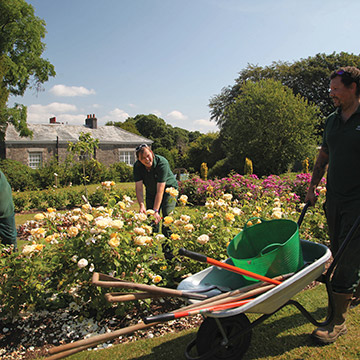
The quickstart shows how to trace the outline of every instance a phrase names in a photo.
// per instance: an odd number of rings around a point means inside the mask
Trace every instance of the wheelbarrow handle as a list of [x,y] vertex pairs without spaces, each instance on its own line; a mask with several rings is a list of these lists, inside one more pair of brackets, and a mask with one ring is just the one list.
[[304,206],[301,213],[299,218],[297,222],[299,229],[302,223],[306,212],[308,208],[311,204],[309,200]]

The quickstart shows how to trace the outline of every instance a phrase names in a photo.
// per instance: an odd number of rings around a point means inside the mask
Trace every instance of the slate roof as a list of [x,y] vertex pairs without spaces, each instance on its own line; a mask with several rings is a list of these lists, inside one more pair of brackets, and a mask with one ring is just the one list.
[[9,124],[6,131],[5,140],[5,144],[17,143],[28,144],[38,144],[55,143],[58,138],[59,143],[76,142],[78,139],[81,132],[88,133],[95,139],[99,139],[99,142],[103,144],[120,144],[127,145],[141,144],[145,143],[151,145],[153,141],[144,137],[132,133],[115,126],[101,126],[96,129],[94,129],[84,126],[61,124],[28,124],[28,128],[33,132],[33,137],[20,137],[13,125]]

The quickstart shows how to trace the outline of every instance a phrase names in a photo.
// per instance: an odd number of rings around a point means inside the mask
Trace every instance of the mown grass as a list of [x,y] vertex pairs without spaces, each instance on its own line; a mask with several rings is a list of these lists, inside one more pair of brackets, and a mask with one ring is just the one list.
[[[335,343],[325,346],[316,345],[309,335],[315,327],[293,306],[287,306],[273,315],[263,323],[253,329],[250,347],[243,359],[248,360],[303,360],[307,359],[318,360],[353,360],[360,358],[360,349],[358,345],[358,339],[360,335],[360,307],[349,310],[348,325],[348,334],[339,338]],[[179,360],[185,359],[184,352],[187,345],[196,336],[197,328],[150,339],[143,339],[111,347],[106,349],[93,351],[85,351],[71,356],[68,360],[136,360],[159,360],[164,359]],[[298,300],[317,320],[322,320],[326,313],[327,296],[325,286],[320,285],[308,290],[300,292],[294,299]],[[258,315],[247,314],[252,322]]]

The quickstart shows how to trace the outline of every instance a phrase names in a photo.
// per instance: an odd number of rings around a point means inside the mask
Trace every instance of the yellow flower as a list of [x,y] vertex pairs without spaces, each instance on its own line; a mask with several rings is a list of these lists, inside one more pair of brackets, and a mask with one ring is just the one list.
[[235,221],[235,217],[234,214],[230,213],[226,213],[225,216],[225,220],[228,222],[233,222]]
[[186,205],[186,204],[188,200],[188,196],[186,195],[181,195],[179,199],[179,201],[182,205]]
[[148,235],[151,235],[153,230],[151,226],[147,225],[142,225],[142,227],[146,232]]
[[134,228],[134,233],[137,235],[145,235],[146,233],[145,229],[137,227]]
[[51,208],[47,208],[47,212],[51,213],[56,211],[56,209],[49,207]]
[[180,235],[178,234],[173,234],[175,233],[171,234],[170,238],[173,240],[179,240],[180,239]]
[[74,226],[70,226],[67,231],[67,232],[70,237],[74,237],[78,235],[79,231],[79,229],[78,228]]
[[178,190],[172,187],[168,188],[165,190],[167,194],[168,192],[168,194],[173,197],[177,197],[179,193],[178,194]]
[[226,201],[231,201],[233,197],[233,195],[231,194],[224,194],[223,197]]
[[274,211],[272,214],[272,217],[276,219],[281,219],[282,215],[282,212],[277,210],[278,211]]
[[120,209],[124,210],[126,207],[125,203],[123,201],[119,201],[121,202],[118,202],[118,207],[119,205]]
[[39,213],[35,215],[34,218],[36,221],[40,221],[44,219],[45,218],[44,214],[40,213]]
[[152,238],[148,236],[140,236],[142,235],[135,237],[134,242],[136,245],[140,245],[145,246],[143,245],[150,244],[152,242]]
[[24,254],[26,256],[30,255],[31,253],[35,251],[35,245],[26,245],[23,247],[22,254]]
[[40,251],[43,249],[44,245],[42,244],[35,244],[35,250]]
[[184,226],[184,230],[188,232],[190,232],[194,231],[194,226],[191,224],[187,224]]
[[160,270],[164,271],[165,269],[166,271],[167,267],[168,266],[164,265],[160,267]]
[[44,237],[45,235],[45,229],[41,227],[39,228],[31,229],[30,231],[31,235],[37,238]]
[[122,220],[113,220],[112,223],[112,227],[116,229],[120,229],[122,228],[124,224]]
[[203,244],[207,243],[210,239],[208,235],[204,234],[200,235],[197,239],[197,243],[198,242],[203,245]]
[[[110,241],[109,239],[108,243],[112,248],[117,248],[120,244],[119,238],[116,235],[112,237],[110,235]],[[113,235],[114,235],[114,234],[110,234]]]
[[155,283],[155,284],[160,282],[162,281],[162,277],[159,275],[155,275],[152,279],[153,283]]
[[188,223],[190,221],[191,217],[187,215],[181,215],[180,218],[180,220],[184,222],[184,223]]
[[89,214],[85,214],[84,217],[87,221],[92,221],[93,219],[93,215]]
[[55,238],[54,234],[50,235],[45,238],[45,241],[49,243],[55,239]]
[[164,220],[164,225],[167,226],[169,225],[174,221],[172,217],[170,216],[166,216],[165,218],[164,216],[163,222]]
[[250,221],[248,221],[246,225],[248,227],[252,226],[254,224]]
[[214,218],[214,214],[212,213],[206,213],[204,217],[207,219],[211,219]]
[[82,209],[85,211],[87,211],[91,210],[91,205],[87,203],[82,205]]

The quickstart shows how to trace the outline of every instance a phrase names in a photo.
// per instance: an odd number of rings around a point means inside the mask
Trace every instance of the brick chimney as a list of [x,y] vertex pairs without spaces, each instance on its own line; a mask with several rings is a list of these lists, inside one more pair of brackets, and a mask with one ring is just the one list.
[[92,129],[97,129],[97,117],[96,119],[95,114],[90,115],[92,114],[86,116],[88,117],[85,120],[85,126]]
[[52,124],[56,124],[57,122],[56,121],[56,117],[52,117],[49,119],[49,123]]

